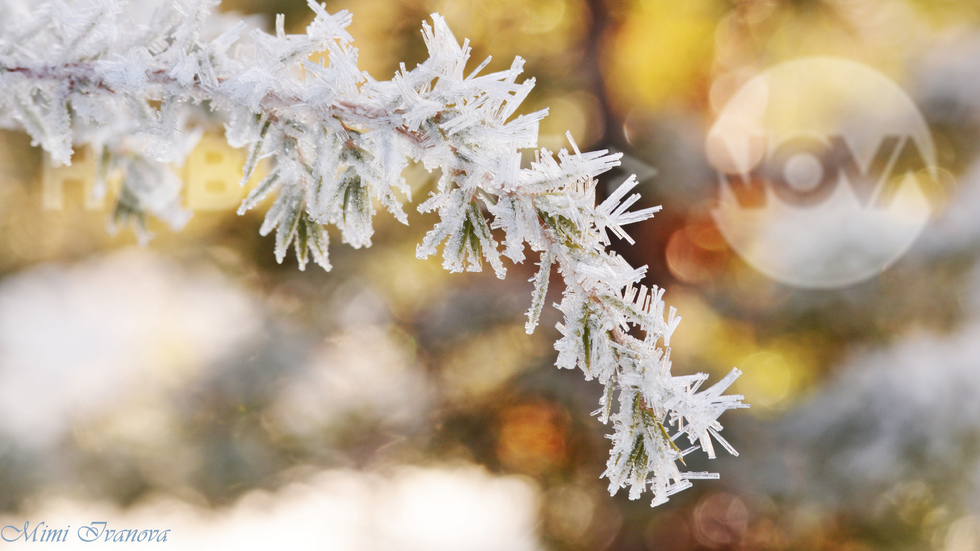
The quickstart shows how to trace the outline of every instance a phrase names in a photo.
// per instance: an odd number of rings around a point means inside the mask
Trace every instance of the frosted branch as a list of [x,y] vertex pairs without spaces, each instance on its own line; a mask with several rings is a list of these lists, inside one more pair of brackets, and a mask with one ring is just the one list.
[[[309,258],[329,271],[327,224],[337,227],[343,242],[355,247],[371,246],[376,204],[407,224],[404,204],[412,200],[402,173],[410,160],[441,174],[437,186],[417,208],[438,213],[438,221],[416,249],[419,259],[441,253],[445,269],[480,271],[485,261],[501,279],[506,273],[503,258],[522,263],[528,249],[540,258],[526,329],[533,332],[546,300],[553,266],[564,279],[557,366],[578,370],[606,387],[598,412],[601,422],[612,422],[612,451],[606,470],[611,492],[629,486],[631,499],[650,489],[655,506],[709,473],[683,473],[676,463],[697,447],[714,457],[713,441],[734,452],[720,434],[719,416],[728,409],[743,407],[740,397],[720,394],[739,375],[737,370],[709,390],[696,391],[706,377],[672,377],[668,342],[680,319],[672,308],[665,316],[662,290],[638,285],[644,273],[607,248],[612,234],[633,243],[623,227],[650,218],[660,207],[629,211],[639,198],[633,177],[596,207],[596,177],[620,163],[617,154],[562,149],[555,154],[541,148],[529,167],[521,167],[521,149],[537,147],[538,124],[547,111],[515,115],[535,81],[518,81],[524,62],[518,57],[507,70],[481,75],[489,59],[467,74],[469,43],[459,43],[438,13],[421,29],[430,58],[409,71],[404,65],[390,81],[379,81],[357,68],[357,51],[345,29],[352,19],[346,10],[333,15],[311,0],[314,18],[302,35],[286,35],[281,16],[272,35],[212,12],[215,1],[178,0],[161,7],[149,20],[141,21],[119,0],[54,2],[0,23],[0,125],[25,129],[56,161],[69,164],[74,146],[87,144],[100,153],[100,174],[125,173],[113,220],[134,221],[144,237],[146,215],[158,216],[178,228],[189,216],[179,205],[181,183],[165,163],[180,164],[204,125],[224,124],[229,144],[247,149],[242,185],[251,179],[262,158],[269,160],[270,170],[241,204],[240,215],[274,196],[259,233],[275,233],[275,257],[281,263],[292,245],[302,270]],[[686,436],[690,446],[682,451],[676,443]]]

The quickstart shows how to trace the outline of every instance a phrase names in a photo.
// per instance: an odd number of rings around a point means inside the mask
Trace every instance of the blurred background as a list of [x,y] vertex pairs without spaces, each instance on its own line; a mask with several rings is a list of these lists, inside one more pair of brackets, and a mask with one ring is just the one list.
[[[470,38],[476,63],[492,53],[491,72],[521,55],[537,84],[523,112],[550,106],[540,144],[557,150],[569,129],[583,149],[612,148],[627,153],[628,167],[604,180],[615,186],[630,172],[640,173],[643,206],[664,205],[658,217],[631,230],[636,246],[615,245],[634,265],[648,264],[648,282],[667,288],[665,300],[684,317],[671,343],[674,373],[709,372],[715,381],[736,365],[745,373],[733,387],[753,408],[724,414],[725,434],[742,455],[689,459],[689,469],[721,472],[720,481],[702,481],[658,508],[609,494],[600,476],[608,454],[607,428],[592,417],[601,389],[578,374],[554,369],[557,311],[548,308],[535,335],[523,334],[534,265],[513,266],[505,282],[485,274],[450,275],[435,261],[417,261],[413,250],[434,219],[415,214],[408,229],[379,214],[373,248],[354,251],[333,239],[332,272],[298,271],[294,256],[276,265],[272,239],[257,235],[263,209],[239,218],[222,198],[222,181],[237,182],[235,155],[210,141],[208,197],[190,197],[195,217],[179,234],[154,225],[155,239],[142,249],[131,232],[107,233],[108,206],[87,199],[83,172],[52,171],[24,134],[4,132],[0,160],[0,526],[44,522],[56,528],[106,519],[111,527],[171,529],[170,546],[177,549],[468,550],[980,550],[980,38],[980,4],[969,0],[502,0],[495,2],[418,0],[330,0],[327,10],[349,9],[361,67],[377,79],[390,79],[401,61],[411,68],[425,57],[420,26],[432,11],[442,13],[459,39]],[[711,217],[719,180],[705,153],[705,137],[719,111],[738,86],[776,63],[813,55],[849,58],[890,77],[910,95],[930,125],[942,174],[928,225],[904,257],[875,278],[845,288],[809,291],[782,285],[755,271],[729,248]],[[285,13],[287,28],[300,33],[312,16],[304,1],[226,0],[221,10],[252,15],[252,23],[271,29],[274,13]],[[414,166],[407,176],[420,197],[434,177]]]

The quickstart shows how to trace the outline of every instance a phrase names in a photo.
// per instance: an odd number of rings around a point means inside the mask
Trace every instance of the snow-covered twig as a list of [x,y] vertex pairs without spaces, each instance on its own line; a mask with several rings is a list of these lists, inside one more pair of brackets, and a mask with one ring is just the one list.
[[[570,137],[572,152],[539,150],[529,168],[521,166],[521,149],[537,147],[538,125],[546,110],[514,116],[535,81],[517,82],[524,62],[518,57],[507,70],[482,75],[486,62],[467,74],[470,47],[457,41],[440,15],[422,27],[429,58],[410,71],[403,65],[391,81],[378,81],[357,68],[357,52],[345,28],[352,17],[344,11],[332,15],[311,0],[315,17],[303,35],[286,35],[281,15],[274,36],[209,11],[217,4],[209,0],[173,0],[141,24],[120,0],[97,0],[86,4],[53,2],[2,22],[0,38],[0,125],[24,128],[55,160],[69,164],[74,144],[90,144],[99,156],[99,183],[115,170],[125,173],[114,218],[143,220],[150,213],[178,226],[189,216],[179,207],[180,182],[163,163],[180,163],[197,135],[192,128],[224,121],[228,143],[248,149],[242,184],[252,177],[261,158],[271,158],[271,169],[241,204],[240,214],[275,194],[259,233],[276,232],[275,253],[280,263],[292,246],[303,270],[309,258],[329,270],[327,224],[336,225],[344,242],[356,247],[371,245],[376,201],[403,223],[410,190],[401,173],[411,159],[441,174],[435,189],[418,209],[437,212],[439,220],[417,248],[419,259],[441,253],[445,269],[480,271],[485,260],[502,279],[506,271],[502,257],[520,263],[527,248],[541,255],[527,328],[533,332],[544,304],[553,266],[565,280],[557,366],[579,370],[606,386],[598,417],[613,426],[613,448],[606,472],[612,493],[629,485],[631,499],[650,488],[655,506],[709,473],[681,473],[676,462],[698,446],[713,458],[713,439],[735,453],[719,433],[718,417],[727,409],[742,407],[741,396],[721,395],[738,375],[737,369],[709,390],[697,392],[707,376],[673,377],[670,372],[669,340],[680,319],[672,307],[665,316],[662,290],[637,285],[645,273],[608,249],[609,233],[630,240],[622,226],[652,217],[659,207],[628,211],[639,195],[626,196],[637,183],[631,179],[601,204],[595,206],[596,177],[618,164],[619,154],[580,151]],[[685,435],[691,447],[682,450],[676,443]]]

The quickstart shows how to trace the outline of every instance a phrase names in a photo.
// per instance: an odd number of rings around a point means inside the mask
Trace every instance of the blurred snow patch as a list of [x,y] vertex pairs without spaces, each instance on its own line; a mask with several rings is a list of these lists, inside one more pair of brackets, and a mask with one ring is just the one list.
[[0,281],[0,432],[29,448],[51,445],[73,426],[104,413],[119,404],[150,393],[160,394],[198,375],[200,371],[240,347],[260,331],[262,316],[258,303],[217,272],[192,271],[161,259],[146,251],[128,250],[74,265],[44,265]]
[[[45,522],[52,530],[72,526],[66,541],[58,543],[58,549],[91,549],[93,544],[80,541],[75,532],[87,523],[105,521],[107,529],[170,529],[167,543],[184,551],[226,549],[265,551],[269,549],[352,551],[533,551],[541,549],[536,533],[539,489],[525,478],[494,476],[477,467],[447,469],[405,467],[388,474],[341,470],[320,472],[305,483],[294,483],[274,492],[258,490],[246,494],[228,509],[212,510],[173,500],[153,500],[124,511],[105,504],[60,500],[48,502],[18,517],[0,517],[0,526]],[[119,551],[147,547],[145,543],[108,543]]]
[[[839,369],[838,376],[810,402],[787,416],[778,427],[788,457],[806,458],[786,478],[774,477],[762,484],[771,487],[787,482],[810,499],[825,499],[839,506],[869,513],[883,493],[905,481],[922,481],[942,489],[944,502],[969,502],[980,507],[980,384],[980,312],[974,309],[972,318],[948,334],[915,332],[886,346],[857,353]],[[965,300],[980,305],[980,269],[974,269],[972,294]]]
[[384,326],[361,326],[329,339],[313,351],[308,366],[287,379],[275,399],[273,415],[286,430],[295,434],[315,434],[322,431],[323,427],[352,415],[363,416],[368,415],[381,421],[386,425],[411,426],[425,422],[428,406],[429,388],[423,370],[414,365],[414,358],[408,356],[406,343],[400,342],[391,328]]

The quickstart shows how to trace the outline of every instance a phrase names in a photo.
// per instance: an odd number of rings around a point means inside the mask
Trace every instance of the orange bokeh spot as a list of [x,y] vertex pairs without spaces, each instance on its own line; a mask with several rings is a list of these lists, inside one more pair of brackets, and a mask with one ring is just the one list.
[[498,429],[497,454],[502,464],[511,469],[535,474],[544,472],[560,466],[566,461],[566,423],[562,411],[552,405],[543,403],[526,403],[506,408],[501,415],[501,421]]
[[714,275],[722,271],[727,264],[728,248],[718,229],[710,219],[699,217],[692,217],[682,229],[677,230],[671,235],[666,248],[666,263],[672,275],[685,283],[702,283],[711,280]]

